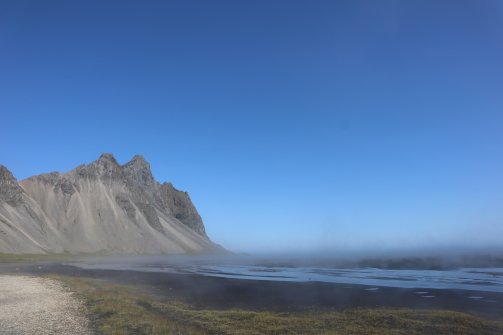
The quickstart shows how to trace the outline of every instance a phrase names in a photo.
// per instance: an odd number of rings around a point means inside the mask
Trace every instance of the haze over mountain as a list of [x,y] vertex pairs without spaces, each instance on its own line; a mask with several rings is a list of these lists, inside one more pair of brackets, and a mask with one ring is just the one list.
[[112,154],[102,154],[99,159],[87,165],[81,165],[66,173],[55,172],[34,176],[18,182],[7,168],[0,164],[0,253],[59,253],[170,254],[205,252],[214,252],[223,249],[208,238],[201,218],[187,193],[177,190],[170,182],[161,184],[154,179],[149,164],[143,157],[138,155],[126,164],[120,165]]

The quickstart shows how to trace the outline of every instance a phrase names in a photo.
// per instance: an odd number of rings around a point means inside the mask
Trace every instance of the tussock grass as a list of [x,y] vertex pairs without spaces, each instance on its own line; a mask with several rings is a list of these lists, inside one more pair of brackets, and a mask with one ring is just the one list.
[[301,313],[282,313],[261,311],[196,309],[181,301],[162,302],[142,292],[134,287],[111,284],[102,280],[54,276],[85,299],[91,318],[99,332],[106,335],[145,334],[181,334],[188,335],[211,334],[256,335],[261,334],[309,334],[400,335],[432,334],[481,335],[503,334],[503,322],[485,320],[466,314],[448,311],[379,308],[375,309],[356,309],[344,311],[312,311]]

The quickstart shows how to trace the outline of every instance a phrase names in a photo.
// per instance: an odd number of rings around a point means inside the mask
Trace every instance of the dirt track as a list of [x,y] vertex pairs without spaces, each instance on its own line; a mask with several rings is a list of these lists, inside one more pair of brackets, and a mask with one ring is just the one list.
[[58,282],[50,279],[26,276],[0,275],[0,335],[46,335],[50,334],[87,335],[91,335],[88,321],[84,314],[84,304]]

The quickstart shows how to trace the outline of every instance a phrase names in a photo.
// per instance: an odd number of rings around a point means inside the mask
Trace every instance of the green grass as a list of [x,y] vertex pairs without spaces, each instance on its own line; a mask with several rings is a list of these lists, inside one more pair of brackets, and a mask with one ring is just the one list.
[[70,254],[8,254],[0,253],[0,263],[24,262],[48,261],[66,260],[77,257]]
[[161,302],[133,287],[121,285],[114,285],[101,280],[58,276],[53,276],[85,299],[91,319],[99,332],[106,335],[143,334],[181,334],[188,335],[211,334],[313,334],[394,335],[405,334],[409,335],[422,334],[466,335],[503,334],[503,322],[485,320],[466,314],[456,312],[406,309],[356,309],[344,311],[330,311],[324,310],[299,313],[285,313],[239,310],[196,309],[181,301]]
[[65,253],[39,254],[12,254],[0,253],[0,263],[26,262],[52,261],[63,261],[74,260],[83,258],[88,257],[105,256],[108,254],[101,252],[96,253],[78,254],[73,254],[65,252]]

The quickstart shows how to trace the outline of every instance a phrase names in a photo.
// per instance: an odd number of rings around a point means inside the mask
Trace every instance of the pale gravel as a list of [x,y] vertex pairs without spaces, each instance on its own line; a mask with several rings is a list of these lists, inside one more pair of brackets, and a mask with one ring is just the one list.
[[89,335],[93,334],[89,326],[89,322],[85,315],[85,307],[83,302],[59,282],[51,279],[27,276],[7,275],[0,275],[0,334],[4,335],[66,335]]

